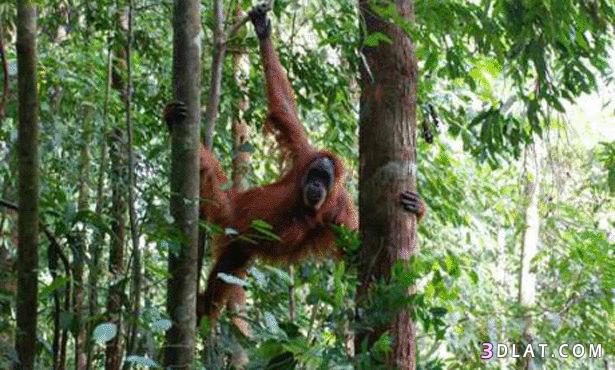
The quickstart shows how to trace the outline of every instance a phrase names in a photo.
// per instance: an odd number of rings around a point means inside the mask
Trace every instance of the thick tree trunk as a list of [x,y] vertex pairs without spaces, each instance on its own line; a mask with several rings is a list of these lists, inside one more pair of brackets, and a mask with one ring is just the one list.
[[38,211],[39,189],[38,126],[37,64],[36,42],[37,20],[34,2],[26,0],[17,0],[17,41],[19,118],[18,131],[18,185],[19,201],[17,269],[18,273],[17,292],[17,319],[16,350],[20,363],[15,365],[16,368],[29,370],[34,368],[36,349],[38,274],[38,230],[39,224]]
[[[369,0],[360,0],[359,4],[367,34],[378,32],[387,35],[391,42],[382,42],[375,47],[363,47],[364,62],[361,74],[360,131],[360,179],[359,183],[360,227],[362,246],[360,257],[360,286],[358,290],[359,313],[368,309],[369,288],[372,284],[381,279],[388,281],[391,276],[391,269],[396,262],[408,260],[417,253],[416,236],[416,217],[404,211],[399,202],[400,193],[404,190],[416,188],[416,97],[417,68],[413,43],[400,27],[377,17],[369,7]],[[402,308],[387,326],[377,328],[369,335],[360,332],[357,338],[359,345],[365,338],[372,344],[385,330],[390,330],[393,340],[393,350],[388,360],[391,367],[402,369],[414,369],[416,365],[416,328],[410,317],[409,308]],[[400,15],[405,21],[413,22],[414,4],[409,0],[395,0],[395,5]],[[359,321],[368,318],[359,314]]]
[[179,246],[169,251],[169,272],[171,276],[168,282],[167,293],[167,309],[173,325],[167,332],[164,365],[176,369],[188,369],[193,367],[195,345],[198,236],[199,174],[199,134],[200,108],[201,54],[201,35],[200,2],[196,0],[175,0],[173,23],[174,32],[173,43],[173,76],[174,98],[185,103],[187,108],[187,116],[181,123],[174,126],[171,131],[171,148],[172,152],[171,171],[171,211],[176,227],[184,237]]
[[[531,263],[537,252],[539,240],[540,219],[538,206],[540,187],[540,144],[537,142],[526,150],[525,166],[526,180],[525,193],[527,204],[525,215],[525,227],[522,247],[521,250],[521,267],[519,273],[519,293],[518,300],[520,305],[525,312],[523,319],[523,339],[525,345],[533,342],[532,325],[532,317],[527,311],[531,309],[535,303],[536,289],[536,278],[535,274],[531,269]],[[529,370],[536,369],[532,357],[528,357],[519,359],[518,364],[519,369]]]

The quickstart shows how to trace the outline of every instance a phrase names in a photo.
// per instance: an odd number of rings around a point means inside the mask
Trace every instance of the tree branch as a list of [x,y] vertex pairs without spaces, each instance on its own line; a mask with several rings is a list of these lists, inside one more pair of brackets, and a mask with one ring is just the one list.
[[[228,42],[239,30],[244,25],[249,21],[249,14],[245,14],[235,22],[228,30],[224,38],[224,43]],[[274,0],[268,0],[268,4],[270,8],[273,8]]]
[[[217,121],[220,98],[223,73],[224,60],[226,53],[228,40],[236,34],[241,27],[249,21],[249,15],[244,15],[231,26],[229,30],[225,33],[223,27],[225,18],[222,0],[214,0],[213,8],[214,18],[213,33],[214,37],[213,44],[213,53],[211,71],[210,84],[205,113],[205,147],[211,149],[213,142],[213,135]],[[274,0],[268,0],[269,7],[273,7]]]

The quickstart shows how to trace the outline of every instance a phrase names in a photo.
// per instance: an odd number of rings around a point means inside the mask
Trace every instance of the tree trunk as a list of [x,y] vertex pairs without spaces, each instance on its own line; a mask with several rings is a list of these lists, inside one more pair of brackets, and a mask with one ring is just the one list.
[[32,1],[17,0],[17,45],[19,118],[18,129],[18,187],[20,212],[18,216],[17,289],[17,319],[16,350],[20,363],[15,365],[17,369],[34,369],[36,349],[38,274],[38,230],[39,224],[38,211],[39,189],[38,126],[38,113],[36,36],[37,28],[36,7]]
[[[240,48],[233,55],[233,67],[235,83],[241,92],[241,97],[237,105],[236,116],[232,124],[233,144],[232,171],[232,186],[235,191],[240,192],[245,191],[248,187],[247,175],[249,170],[250,162],[250,153],[246,148],[249,136],[249,127],[245,120],[244,115],[249,106],[249,102],[246,81],[249,74],[249,63],[248,56],[244,49]],[[242,317],[246,317],[245,305],[239,306],[235,303],[230,303],[227,307],[233,314],[232,321],[236,328],[244,335],[248,337],[251,335],[250,326]],[[249,362],[249,358],[247,352],[237,340],[233,340],[233,354],[230,361],[231,366],[238,369],[243,369]],[[245,15],[238,4],[235,10],[235,16],[237,22]],[[242,287],[234,287],[239,295],[246,295]],[[288,290],[292,295],[292,287]],[[290,312],[295,312],[293,308]],[[291,322],[295,319],[291,317]]]
[[9,73],[8,60],[6,56],[4,36],[4,29],[2,24],[0,24],[0,63],[2,67],[3,75],[3,84],[2,97],[0,101],[0,126],[5,116],[5,112],[9,91]]
[[[91,262],[89,267],[88,284],[88,298],[89,314],[91,318],[99,314],[98,291],[98,281],[100,273],[101,248],[105,239],[105,234],[103,230],[97,229],[95,233],[94,241],[90,246],[90,254]],[[100,215],[103,211],[106,198],[104,194],[105,188],[104,184],[105,182],[107,167],[107,139],[104,132],[100,144],[99,169],[97,183],[95,212]],[[111,77],[112,69],[111,46],[109,45],[107,57],[107,74],[105,92],[105,96],[103,104],[103,122],[107,122],[109,99],[109,95],[111,88]],[[92,361],[95,356],[96,348],[91,340],[88,343],[86,367],[88,370],[92,368]],[[90,322],[88,327],[87,338],[90,339],[95,326],[96,322]]]
[[[370,9],[368,0],[360,0],[359,4],[367,34],[378,32],[385,34],[392,42],[382,42],[374,47],[363,47],[364,63],[361,72],[360,131],[360,179],[359,183],[360,229],[362,248],[360,255],[360,285],[358,291],[358,320],[367,320],[365,310],[369,309],[369,287],[379,280],[390,281],[391,269],[396,262],[408,260],[417,253],[416,234],[416,217],[404,211],[398,202],[401,191],[416,188],[416,95],[417,69],[414,47],[410,39],[400,27],[380,18]],[[371,334],[361,333],[357,336],[357,348],[361,348],[360,343],[366,338],[370,344],[389,329],[393,340],[393,350],[388,359],[390,368],[411,369],[416,368],[416,328],[410,317],[410,309],[405,307],[398,311],[386,326],[376,328]],[[413,0],[395,0],[395,5],[400,16],[407,22],[412,22],[414,17]]]
[[[117,325],[117,335],[107,343],[105,365],[106,370],[116,370],[120,368],[122,357],[122,319],[121,315],[124,297],[124,254],[125,232],[125,218],[127,209],[126,198],[127,177],[126,148],[123,129],[116,127],[110,132],[109,145],[109,156],[111,167],[111,174],[110,178],[112,195],[112,202],[111,243],[109,257],[109,270],[112,282],[109,291],[107,305],[108,321]],[[128,27],[127,22],[127,8],[122,8],[118,13],[117,23],[118,27],[115,34],[116,39],[114,43],[116,47],[113,58],[112,81],[112,88],[119,91],[123,101],[127,100],[128,92],[125,76],[126,76],[127,59],[125,35]]]
[[223,31],[224,19],[223,0],[214,0],[213,4],[214,20],[213,31],[214,44],[211,69],[210,84],[207,104],[205,114],[205,146],[211,150],[213,143],[213,136],[218,114],[221,90],[221,86],[223,74],[224,60],[226,53],[226,42]]
[[131,61],[132,25],[133,4],[132,0],[130,0],[128,10],[128,21],[126,51],[127,79],[127,87],[128,93],[125,100],[126,118],[126,123],[128,158],[128,195],[129,217],[130,228],[132,247],[132,276],[131,280],[132,318],[130,322],[129,338],[127,348],[128,354],[134,354],[137,347],[137,334],[140,310],[142,267],[141,258],[141,251],[139,243],[139,234],[137,216],[135,206],[136,197],[135,192],[136,180],[134,150],[133,149],[133,130],[131,110],[132,102],[132,65]]
[[[87,359],[86,352],[86,331],[84,307],[85,300],[84,283],[84,270],[87,245],[87,239],[86,230],[84,229],[78,232],[76,243],[75,243],[73,263],[73,282],[74,286],[73,291],[74,296],[73,300],[76,325],[74,334],[75,342],[75,370],[82,370],[86,368]],[[89,105],[83,106],[84,114],[84,120],[80,153],[79,176],[79,191],[78,208],[79,212],[83,212],[88,209],[89,195],[90,188],[88,180],[90,165],[90,155],[89,146],[91,145],[92,131],[92,121],[94,113],[94,107]]]
[[[224,33],[224,17],[223,0],[213,0],[213,46],[209,90],[208,92],[205,113],[204,122],[205,131],[204,144],[206,148],[212,149],[213,143],[213,137],[217,121],[220,101],[221,87],[223,75],[224,63],[227,48]],[[206,248],[208,244],[207,235],[204,229],[199,230],[198,248],[197,283],[197,291],[200,291],[200,283],[203,260]]]
[[[250,156],[250,152],[246,150],[245,146],[248,142],[249,134],[249,127],[245,120],[244,115],[249,106],[249,101],[247,93],[246,79],[241,77],[249,75],[249,63],[245,50],[241,49],[236,52],[233,56],[233,62],[235,81],[241,92],[241,98],[238,104],[237,115],[232,125],[232,129],[234,141],[233,146],[232,173],[232,186],[238,193],[247,189],[247,181],[246,177],[249,169]],[[238,6],[235,16],[238,20],[244,14]]]
[[196,0],[175,0],[173,22],[173,77],[174,99],[185,103],[187,108],[187,116],[181,123],[174,126],[171,131],[171,193],[170,208],[177,230],[184,236],[177,247],[170,250],[168,263],[170,276],[167,289],[167,310],[173,324],[171,329],[167,331],[164,364],[169,367],[188,369],[193,367],[195,345],[198,236],[199,174],[199,137],[201,62],[201,34],[200,2]]
[[126,164],[124,153],[124,143],[121,129],[115,128],[111,134],[109,148],[109,154],[111,166],[111,174],[110,178],[112,193],[111,238],[109,257],[109,268],[111,283],[109,289],[107,304],[107,321],[113,323],[117,326],[117,335],[106,344],[105,370],[116,370],[120,368],[122,356],[122,326],[121,313],[122,309],[124,281],[123,282],[124,262],[125,220],[126,207],[125,192],[126,178],[125,174]]
[[[525,167],[526,179],[525,194],[527,205],[525,213],[525,227],[522,247],[521,250],[521,267],[519,273],[519,293],[518,300],[520,305],[525,313],[523,319],[523,345],[533,343],[533,336],[531,328],[532,322],[531,316],[528,312],[535,305],[536,285],[536,278],[535,274],[531,269],[531,263],[537,252],[539,240],[539,232],[540,224],[538,203],[540,188],[540,143],[536,142],[526,150]],[[529,370],[536,369],[532,357],[519,358],[518,366],[520,369]]]

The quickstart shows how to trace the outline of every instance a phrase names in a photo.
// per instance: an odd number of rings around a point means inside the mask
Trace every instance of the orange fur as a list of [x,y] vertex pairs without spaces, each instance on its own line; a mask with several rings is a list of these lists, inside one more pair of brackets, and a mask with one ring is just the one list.
[[[215,263],[209,275],[205,292],[198,297],[197,307],[198,319],[205,315],[215,322],[223,305],[238,307],[245,302],[245,294],[242,287],[226,283],[217,277],[219,273],[231,274],[243,278],[249,265],[256,256],[270,262],[288,264],[302,260],[310,255],[327,256],[342,254],[335,248],[335,235],[331,225],[343,225],[356,230],[358,223],[357,212],[344,186],[344,166],[339,157],[328,151],[317,151],[309,142],[306,134],[299,121],[291,86],[275,52],[270,38],[265,38],[260,44],[267,89],[269,114],[265,126],[265,131],[272,133],[284,155],[291,165],[288,171],[276,182],[242,192],[231,189],[225,191],[221,189],[227,179],[214,155],[205,148],[201,149],[201,213],[207,220],[225,228],[232,228],[241,235],[251,238],[253,243],[233,235],[217,236],[214,255]],[[324,156],[330,157],[334,164],[335,181],[322,206],[316,211],[307,210],[302,200],[302,180],[312,161]],[[279,240],[265,240],[251,226],[254,220],[262,220],[271,225]]]

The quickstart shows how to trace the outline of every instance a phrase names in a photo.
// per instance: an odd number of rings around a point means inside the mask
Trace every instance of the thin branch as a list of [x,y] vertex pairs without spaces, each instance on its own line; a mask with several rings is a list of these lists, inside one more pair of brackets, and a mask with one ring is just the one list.
[[[226,43],[239,31],[239,29],[249,21],[249,16],[250,15],[246,14],[245,15],[238,19],[228,30],[223,40],[225,44]],[[274,2],[274,0],[268,0],[268,4],[270,8],[273,8]]]
[[55,237],[51,232],[47,226],[41,223],[41,227],[44,233],[48,239],[52,248],[53,248],[60,258],[65,268],[67,275],[71,275],[70,263],[68,259],[61,249],[61,246]]
[[3,207],[8,208],[17,211],[19,210],[19,208],[17,204],[6,200],[0,199],[0,206],[5,206]]
[[294,296],[295,294],[294,273],[294,269],[292,265],[290,265],[288,269],[288,271],[290,278],[291,282],[288,287],[289,299],[289,320],[292,324],[293,323],[295,322],[296,314],[296,309]]
[[[55,237],[51,232],[47,226],[41,222],[39,222],[41,228],[48,239],[52,248],[57,252],[61,259],[66,269],[67,274],[70,275],[71,273],[69,260],[63,252],[60,244]],[[19,206],[15,203],[4,199],[0,199],[0,206],[19,212]]]
[[249,21],[249,16],[246,14],[238,20],[230,27],[225,36],[224,39],[225,42],[228,42],[239,30],[244,25]]
[[308,330],[306,337],[307,343],[311,343],[313,329],[314,329],[317,314],[319,310],[320,302],[316,302],[312,307],[312,310],[309,323]]

